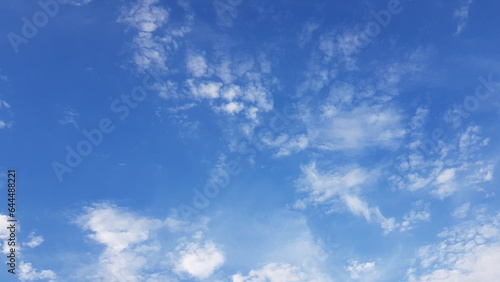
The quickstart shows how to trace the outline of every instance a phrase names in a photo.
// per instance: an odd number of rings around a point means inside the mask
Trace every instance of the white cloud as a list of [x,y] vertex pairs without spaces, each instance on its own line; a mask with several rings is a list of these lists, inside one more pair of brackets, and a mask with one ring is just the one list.
[[2,252],[6,254],[8,254],[10,249],[7,239],[9,238],[10,233],[9,229],[7,229],[9,225],[7,220],[10,218],[6,215],[2,214],[0,214],[0,239],[2,243]]
[[473,220],[463,222],[449,228],[445,228],[438,236],[442,240],[433,244],[422,247],[418,250],[417,261],[418,265],[408,270],[408,281],[415,282],[448,281],[472,282],[475,281],[496,281],[500,274],[500,270],[497,266],[500,259],[500,214],[489,216],[479,212]]
[[168,80],[167,81],[156,84],[155,87],[158,92],[159,97],[166,99],[178,98],[179,97],[178,92],[178,83]]
[[355,55],[360,52],[361,48],[367,44],[369,40],[365,34],[361,30],[349,29],[344,29],[343,31],[335,30],[324,33],[319,38],[319,48],[323,53],[325,62],[330,62],[335,59],[340,60],[346,64],[347,69],[352,70],[356,69],[356,59]]
[[224,88],[222,95],[223,98],[229,101],[231,101],[238,97],[242,95],[242,93],[241,88],[237,85],[229,85],[229,86]]
[[34,248],[40,245],[44,240],[42,236],[35,236],[34,232],[33,234],[32,232],[29,237],[30,239],[30,241],[26,243],[22,244],[29,247]]
[[362,277],[368,276],[372,276],[375,274],[376,268],[375,270],[376,265],[375,262],[372,262],[360,263],[356,260],[352,260],[350,261],[349,262],[349,266],[345,269],[350,273],[350,277],[353,279],[358,279]]
[[0,129],[7,128],[8,128],[12,127],[12,122],[6,122],[2,120],[0,120]]
[[299,47],[303,47],[308,43],[310,42],[312,38],[312,34],[320,27],[320,24],[313,22],[307,22],[303,24],[301,29],[298,34],[297,38]]
[[195,77],[200,77],[206,74],[208,66],[204,58],[201,54],[194,54],[190,53],[187,57],[186,61],[188,71]]
[[66,0],[64,0],[69,2],[69,4],[76,6],[83,6],[88,4],[94,0],[69,0],[71,1]]
[[0,108],[4,107],[5,108],[9,109],[10,108],[10,104],[5,101],[1,100],[0,101]]
[[343,172],[338,172],[332,173],[322,172],[318,170],[315,163],[312,163],[301,168],[303,175],[298,181],[298,187],[299,191],[309,192],[310,201],[318,203],[324,203],[330,201],[334,197],[353,193],[357,187],[365,183],[370,177],[371,173],[361,168],[347,168],[339,169]]
[[362,168],[356,167],[343,167],[334,172],[324,172],[317,170],[315,162],[306,166],[302,166],[302,176],[297,181],[298,191],[307,193],[306,197],[298,200],[293,207],[300,208],[304,208],[311,205],[325,205],[330,207],[330,211],[334,211],[336,205],[339,205],[356,216],[362,216],[369,222],[376,221],[383,229],[385,234],[393,231],[398,225],[393,218],[387,218],[383,216],[378,207],[370,207],[367,202],[360,198],[361,188],[372,181],[378,174],[374,171],[368,171]]
[[287,137],[286,140],[278,145],[278,150],[275,154],[274,156],[279,157],[288,156],[292,154],[293,153],[299,152],[306,149],[307,148],[309,144],[309,140],[307,136],[305,134],[301,134],[288,139],[288,135],[282,135]]
[[78,218],[78,223],[84,230],[88,230],[92,232],[89,237],[98,242],[105,245],[108,250],[115,252],[119,252],[137,243],[147,240],[151,231],[155,228],[160,226],[160,221],[156,220],[152,220],[122,211],[115,206],[103,204],[99,204],[92,207],[87,207],[85,214]]
[[244,105],[242,103],[238,102],[230,102],[222,106],[222,110],[229,114],[234,114],[238,113],[244,109]]
[[400,225],[400,230],[402,231],[406,231],[411,230],[416,223],[423,221],[429,221],[430,218],[429,205],[423,205],[420,201],[414,204],[421,210],[412,210],[407,214],[403,217],[403,220]]
[[288,264],[269,263],[260,269],[255,270],[251,270],[248,275],[245,276],[239,273],[232,276],[232,282],[295,282],[300,282],[304,281],[315,282],[319,282],[322,280],[317,280],[317,277],[314,277],[299,267]]
[[198,279],[206,279],[211,276],[214,272],[224,264],[225,260],[224,254],[212,241],[206,241],[203,245],[195,242],[188,243],[184,243],[177,247],[178,255],[177,253],[178,258],[176,260],[175,271],[179,273],[185,272]]
[[157,0],[139,0],[133,4],[127,9],[123,9],[121,17],[119,18],[119,22],[124,22],[136,28],[140,32],[147,32],[145,33],[153,32],[167,22],[168,18],[168,11],[161,7],[154,5],[160,2]]
[[419,107],[416,111],[414,116],[412,118],[410,124],[410,129],[412,130],[416,130],[420,128],[427,120],[429,114],[429,110],[428,109],[423,107]]
[[298,192],[306,193],[306,196],[296,201],[294,207],[298,209],[304,209],[311,206],[327,207],[326,213],[346,210],[358,217],[362,217],[368,222],[373,222],[378,223],[383,230],[383,234],[386,235],[396,230],[404,232],[412,229],[416,223],[423,221],[428,221],[430,217],[429,207],[419,201],[414,204],[415,208],[403,216],[402,222],[397,222],[395,218],[391,217],[388,218],[384,216],[378,207],[369,205],[362,197],[363,188],[372,183],[379,175],[377,171],[371,171],[358,167],[347,167],[337,168],[334,172],[322,171],[318,170],[314,162],[306,166],[302,166],[302,175],[297,181]]
[[[21,281],[33,281],[42,279],[46,279],[53,282],[57,275],[51,270],[43,270],[39,271],[33,268],[31,263],[24,261],[19,261],[17,276],[18,274]],[[2,252],[9,255],[11,246],[8,246],[8,241],[7,240],[10,236],[10,231],[8,228],[9,224],[7,220],[10,218],[6,215],[0,213],[0,240],[3,246]],[[29,237],[31,238],[30,242],[26,243],[21,241],[16,248],[16,256],[20,254],[22,249],[20,245],[27,246],[33,248],[39,246],[43,241],[43,236],[34,236],[34,233],[31,233]],[[20,225],[17,225],[18,230]]]
[[330,150],[362,149],[368,147],[378,146],[387,147],[393,147],[406,133],[401,124],[402,116],[395,110],[390,108],[379,106],[360,106],[355,108],[351,111],[346,111],[335,113],[336,110],[334,104],[325,105],[332,116],[325,116],[318,121],[314,126],[310,127],[310,135],[315,136],[314,140],[317,146],[323,149]]
[[[94,264],[86,265],[75,272],[75,278],[91,281],[179,281],[178,277],[184,279],[186,275],[203,279],[209,276],[224,263],[225,259],[223,252],[210,240],[203,240],[208,220],[205,216],[191,222],[182,219],[174,212],[163,220],[142,216],[111,204],[95,204],[89,207],[84,208],[84,213],[77,218],[75,222],[84,230],[89,231],[88,237],[94,241],[104,246],[104,250],[97,254],[91,254],[98,259]],[[187,237],[191,236],[191,242]]]
[[156,240],[151,237],[151,233],[163,225],[162,221],[155,219],[151,219],[131,213],[125,210],[109,204],[97,204],[85,208],[85,213],[77,218],[76,223],[84,230],[90,231],[89,238],[105,246],[104,250],[98,257],[98,264],[85,270],[83,276],[90,280],[121,281],[142,281],[152,273],[150,272],[146,273],[144,268],[153,269],[157,269],[159,261],[157,261],[158,252],[161,248]]
[[175,28],[165,26],[169,19],[169,8],[164,7],[158,0],[141,0],[122,8],[121,14],[117,22],[125,23],[134,29],[136,33],[133,40],[134,46],[134,52],[133,61],[139,72],[152,71],[163,72],[167,70],[167,58],[171,51],[176,51],[179,47],[180,43],[178,39],[184,37],[185,34],[191,31],[190,27],[193,23],[193,14],[189,5],[183,1],[177,3],[184,11],[184,24],[179,27],[177,24]]
[[490,182],[493,178],[493,173],[495,166],[495,162],[481,155],[482,148],[488,145],[490,139],[480,136],[480,127],[472,125],[458,132],[445,133],[442,129],[436,127],[428,137],[421,126],[411,131],[410,140],[404,151],[398,158],[396,167],[399,172],[389,178],[398,188],[413,191],[425,189],[436,198],[442,199],[450,196],[464,189],[471,189],[483,190],[484,184]]
[[247,101],[254,104],[262,111],[266,112],[271,110],[273,106],[272,99],[270,96],[269,92],[260,80],[256,80],[249,83],[244,87],[243,92],[242,100]]
[[469,17],[469,10],[473,0],[464,0],[460,7],[455,11],[454,16],[456,20],[457,18],[457,28],[455,34],[459,34],[462,32],[466,25]]
[[[316,104],[304,104],[299,115],[307,130],[309,139],[312,146],[326,150],[361,150],[374,147],[397,148],[407,131],[403,123],[403,116],[400,110],[388,102],[397,92],[395,82],[387,82],[388,78],[381,78],[379,85],[360,83],[356,86],[350,83],[336,82],[330,87],[328,96]],[[373,96],[378,90],[381,95]]]
[[37,270],[33,268],[31,263],[27,263],[21,262],[19,265],[19,273],[18,273],[20,281],[33,281],[37,280],[44,279],[51,281],[56,281],[54,280],[57,276],[56,275],[53,271],[49,270],[45,270],[37,271]]
[[470,208],[470,204],[471,203],[467,202],[456,208],[452,214],[453,217],[458,218],[464,218],[468,215]]
[[222,83],[209,81],[196,83],[193,79],[188,79],[186,82],[187,86],[188,86],[190,91],[194,98],[209,99],[214,99],[219,98],[219,91],[222,85]]
[[76,129],[80,129],[76,120],[79,116],[78,112],[73,109],[68,107],[68,108],[65,109],[62,114],[63,116],[59,121],[60,124],[62,125],[66,125],[70,124],[74,126]]
[[156,30],[164,25],[168,20],[168,10],[157,5],[160,1],[156,0],[139,0],[133,4],[128,8],[122,8],[122,13],[118,21],[129,24],[129,25],[137,30],[137,34],[134,39],[136,50],[134,56],[134,61],[140,72],[153,68],[154,69],[166,70],[166,51],[161,42],[153,34]]

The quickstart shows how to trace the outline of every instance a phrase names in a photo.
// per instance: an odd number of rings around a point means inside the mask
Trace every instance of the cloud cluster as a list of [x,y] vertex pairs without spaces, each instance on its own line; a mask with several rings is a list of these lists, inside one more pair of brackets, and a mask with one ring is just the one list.
[[[203,239],[202,232],[204,222],[199,225],[185,222],[172,215],[163,220],[145,217],[125,210],[116,206],[108,204],[97,204],[85,208],[85,212],[75,222],[84,230],[89,232],[88,237],[106,248],[99,255],[99,260],[95,267],[82,271],[83,278],[110,281],[142,281],[149,279],[153,281],[177,281],[177,277],[186,275],[200,279],[204,279],[212,275],[214,271],[224,263],[225,259],[224,255],[212,241]],[[170,234],[176,234],[174,241],[166,241],[161,238]],[[192,232],[198,230],[193,238],[186,237],[185,232]]]
[[438,236],[440,240],[439,242],[422,247],[418,250],[416,266],[408,270],[408,281],[413,282],[450,281],[461,281],[465,282],[480,281],[494,281],[500,276],[500,270],[497,266],[500,258],[500,214],[488,215],[484,212],[480,210],[476,210],[476,214],[474,218],[463,222],[449,228],[445,228]]
[[459,191],[474,188],[480,190],[484,184],[492,181],[495,164],[494,160],[486,158],[481,154],[482,149],[489,144],[489,138],[482,137],[480,127],[476,125],[471,125],[464,129],[460,129],[455,132],[446,132],[440,128],[434,128],[430,134],[423,128],[427,123],[428,110],[424,108],[418,108],[409,126],[410,138],[403,152],[398,158],[396,165],[397,173],[389,178],[397,187],[411,191],[425,190],[435,197],[441,199],[448,197]]
[[376,268],[376,263],[374,262],[359,263],[357,260],[351,260],[350,262],[349,260],[349,265],[346,269],[350,274],[351,279],[360,279],[361,277],[365,277],[370,276],[374,279]]

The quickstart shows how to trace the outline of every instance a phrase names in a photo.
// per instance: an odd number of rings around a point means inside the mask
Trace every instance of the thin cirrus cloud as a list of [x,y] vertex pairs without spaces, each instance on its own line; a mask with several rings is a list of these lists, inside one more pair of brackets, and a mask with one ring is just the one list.
[[464,0],[460,7],[454,12],[454,16],[457,21],[457,26],[455,34],[458,35],[463,31],[466,26],[469,17],[469,13],[470,7],[473,2],[473,0]]

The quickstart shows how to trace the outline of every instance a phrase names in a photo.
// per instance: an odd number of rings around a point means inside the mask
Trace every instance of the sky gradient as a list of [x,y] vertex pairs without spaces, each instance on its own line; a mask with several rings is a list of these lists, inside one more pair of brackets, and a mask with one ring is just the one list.
[[498,199],[500,142],[500,38],[498,34],[500,2],[489,0],[417,1],[406,0],[362,1],[275,1],[253,0],[180,1],[146,0],[128,1],[56,0],[25,1],[5,0],[0,5],[0,181],[0,236],[5,263],[8,250],[7,170],[17,170],[16,216],[18,220],[16,275],[9,274],[6,263],[0,271],[0,281],[226,281],[230,282],[351,281],[493,281],[500,276],[500,204]]

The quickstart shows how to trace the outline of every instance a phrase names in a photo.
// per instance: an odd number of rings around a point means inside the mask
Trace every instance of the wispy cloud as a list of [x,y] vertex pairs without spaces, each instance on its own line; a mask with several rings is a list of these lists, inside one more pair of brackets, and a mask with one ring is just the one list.
[[31,248],[34,248],[38,246],[43,243],[44,239],[42,236],[35,236],[35,234],[33,231],[29,236],[30,240],[29,242],[22,244]]
[[457,28],[455,33],[456,35],[461,34],[467,23],[469,16],[469,10],[473,0],[464,0],[461,5],[454,13],[454,17],[457,21]]
[[13,126],[13,123],[11,122],[6,122],[2,120],[0,120],[0,129],[9,128]]
[[75,110],[69,107],[68,107],[63,111],[62,116],[59,120],[59,124],[64,125],[71,125],[75,127],[77,129],[79,129],[77,118],[79,117],[79,113]]
[[348,167],[338,168],[334,171],[328,172],[318,170],[315,163],[310,164],[302,167],[302,176],[297,181],[297,187],[299,192],[307,193],[307,196],[297,201],[294,205],[295,208],[303,209],[311,205],[313,206],[317,205],[326,206],[328,212],[339,210],[347,210],[356,216],[363,217],[369,222],[377,222],[384,230],[384,234],[393,231],[397,225],[394,218],[387,218],[383,216],[378,207],[370,207],[368,203],[360,197],[363,186],[368,184],[369,179],[373,180],[378,173],[375,171],[371,171],[358,167]]

